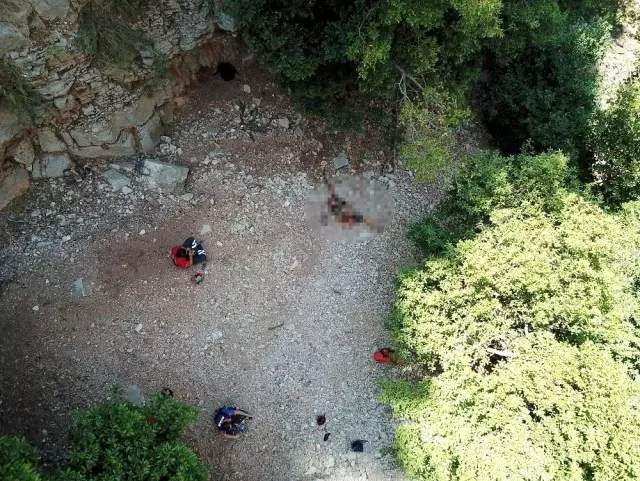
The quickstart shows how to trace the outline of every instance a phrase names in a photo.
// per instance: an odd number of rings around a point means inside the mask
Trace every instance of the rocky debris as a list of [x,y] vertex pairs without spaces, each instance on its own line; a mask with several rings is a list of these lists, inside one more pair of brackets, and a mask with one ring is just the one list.
[[278,126],[284,129],[289,129],[290,123],[289,119],[285,117],[283,117],[278,119],[277,118],[277,122]]
[[127,195],[131,194],[134,191],[126,185],[122,187],[120,191],[121,191],[122,194]]
[[55,134],[52,129],[48,128],[43,128],[38,130],[37,134],[38,142],[42,151],[48,153],[54,153],[66,151],[67,147]]
[[189,173],[189,169],[185,167],[156,160],[148,159],[144,161],[144,181],[149,188],[156,188],[162,191],[169,192],[173,192],[178,188],[183,186]]
[[110,169],[105,171],[103,175],[108,182],[112,188],[114,192],[121,190],[124,187],[129,185],[131,181],[128,177],[122,174],[115,169]]
[[91,296],[92,290],[91,285],[82,278],[78,278],[74,283],[75,294],[80,297],[86,297]]
[[27,171],[24,167],[12,166],[8,168],[0,171],[0,210],[4,208],[14,199],[25,193],[29,188],[29,176]]
[[63,177],[66,170],[70,169],[73,164],[68,154],[46,154],[41,157],[38,157],[34,162],[32,170],[32,177],[35,179]]
[[212,228],[210,224],[203,224],[202,228],[200,231],[200,235],[205,235],[211,233],[212,233]]
[[346,154],[342,153],[338,156],[333,158],[332,160],[333,166],[335,170],[339,170],[345,168],[349,166],[348,158]]

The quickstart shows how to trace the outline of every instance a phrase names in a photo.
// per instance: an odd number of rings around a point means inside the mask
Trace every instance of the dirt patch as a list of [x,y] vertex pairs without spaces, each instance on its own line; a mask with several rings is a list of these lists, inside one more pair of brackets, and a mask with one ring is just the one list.
[[[112,384],[139,384],[144,393],[169,385],[178,397],[201,405],[201,420],[188,434],[196,449],[215,466],[215,480],[364,479],[387,481],[402,477],[379,450],[392,442],[394,427],[386,408],[376,400],[377,381],[393,376],[393,369],[373,363],[372,353],[389,342],[383,324],[390,302],[397,268],[415,262],[404,236],[406,225],[432,209],[440,192],[436,186],[415,185],[404,169],[379,175],[386,163],[376,139],[328,133],[316,121],[297,117],[273,78],[250,65],[236,65],[241,76],[229,83],[215,77],[195,93],[180,112],[171,142],[160,149],[167,158],[193,169],[185,193],[159,194],[133,182],[131,195],[110,192],[100,174],[105,167],[97,165],[80,182],[51,181],[36,186],[25,200],[0,215],[0,223],[5,229],[1,259],[0,322],[0,433],[24,435],[38,446],[48,463],[59,461],[69,441],[73,413],[106,397]],[[349,157],[348,173],[367,173],[387,185],[396,207],[394,221],[383,235],[361,244],[333,244],[304,222],[304,200],[335,154],[344,151]],[[204,283],[197,286],[188,281],[193,272],[174,268],[167,251],[190,235],[198,235],[206,224],[212,231],[202,235],[209,256]],[[240,442],[221,442],[216,435],[210,418],[219,405],[234,403],[255,414],[248,435]],[[262,131],[252,129],[236,112],[262,98],[254,116]],[[358,456],[347,452],[351,439],[368,439],[367,452]],[[73,284],[79,278],[92,287],[90,297],[78,297]],[[325,431],[314,423],[316,415],[326,413],[330,441],[323,441]],[[204,162],[213,149],[227,150],[218,162]]]

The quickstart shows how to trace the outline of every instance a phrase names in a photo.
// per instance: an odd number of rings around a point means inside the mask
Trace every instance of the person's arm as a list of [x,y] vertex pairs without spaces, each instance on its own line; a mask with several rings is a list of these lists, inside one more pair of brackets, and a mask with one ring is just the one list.
[[243,410],[239,409],[235,409],[235,414],[236,414],[244,415],[250,417],[251,415],[251,414]]
[[188,254],[189,258],[189,266],[192,266],[193,264],[193,259],[194,251],[191,249],[187,249]]
[[229,439],[239,439],[241,435],[237,434],[233,435],[225,433],[220,433],[220,435],[222,438]]

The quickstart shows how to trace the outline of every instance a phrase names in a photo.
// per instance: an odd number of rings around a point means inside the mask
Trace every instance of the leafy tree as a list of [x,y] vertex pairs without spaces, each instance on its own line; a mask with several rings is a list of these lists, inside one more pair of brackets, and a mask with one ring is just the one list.
[[455,177],[450,196],[427,225],[414,227],[413,234],[428,251],[423,268],[401,274],[395,306],[389,321],[391,331],[403,353],[432,373],[420,383],[386,383],[381,397],[392,405],[395,415],[408,421],[397,431],[395,453],[407,472],[422,480],[590,480],[633,479],[640,474],[639,385],[640,330],[638,326],[640,270],[640,203],[630,203],[614,214],[580,195],[572,184],[566,158],[561,154],[523,155],[507,159],[486,151],[467,160]]
[[589,146],[593,154],[593,160],[591,166],[597,189],[612,203],[618,205],[624,202],[638,198],[640,194],[640,81],[633,79],[621,88],[614,103],[595,118],[594,127],[589,140]]
[[[182,440],[182,434],[185,428],[197,419],[197,408],[171,397],[156,394],[145,405],[134,405],[119,398],[113,401],[91,407],[76,416],[75,438],[68,454],[67,466],[44,478],[59,481],[102,481],[126,479],[132,481],[207,481],[209,469]],[[26,441],[13,438],[0,437],[0,478],[21,481],[36,481],[41,479],[36,467],[37,455]]]

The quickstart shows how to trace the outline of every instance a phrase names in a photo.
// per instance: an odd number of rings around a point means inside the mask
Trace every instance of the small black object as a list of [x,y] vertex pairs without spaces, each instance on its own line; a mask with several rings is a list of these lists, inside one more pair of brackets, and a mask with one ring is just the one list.
[[316,421],[318,426],[323,426],[326,422],[326,417],[323,413],[323,415],[319,415],[316,417]]
[[169,397],[173,397],[173,392],[170,388],[166,387],[164,387],[161,391],[161,395]]
[[220,75],[224,81],[229,81],[233,80],[238,73],[234,66],[228,62],[220,62],[217,67],[217,71]]
[[328,441],[329,438],[331,433],[325,433],[324,438],[325,443],[327,441]]
[[364,450],[364,443],[365,443],[369,442],[365,440],[356,440],[351,443],[351,449],[355,452],[363,452]]

